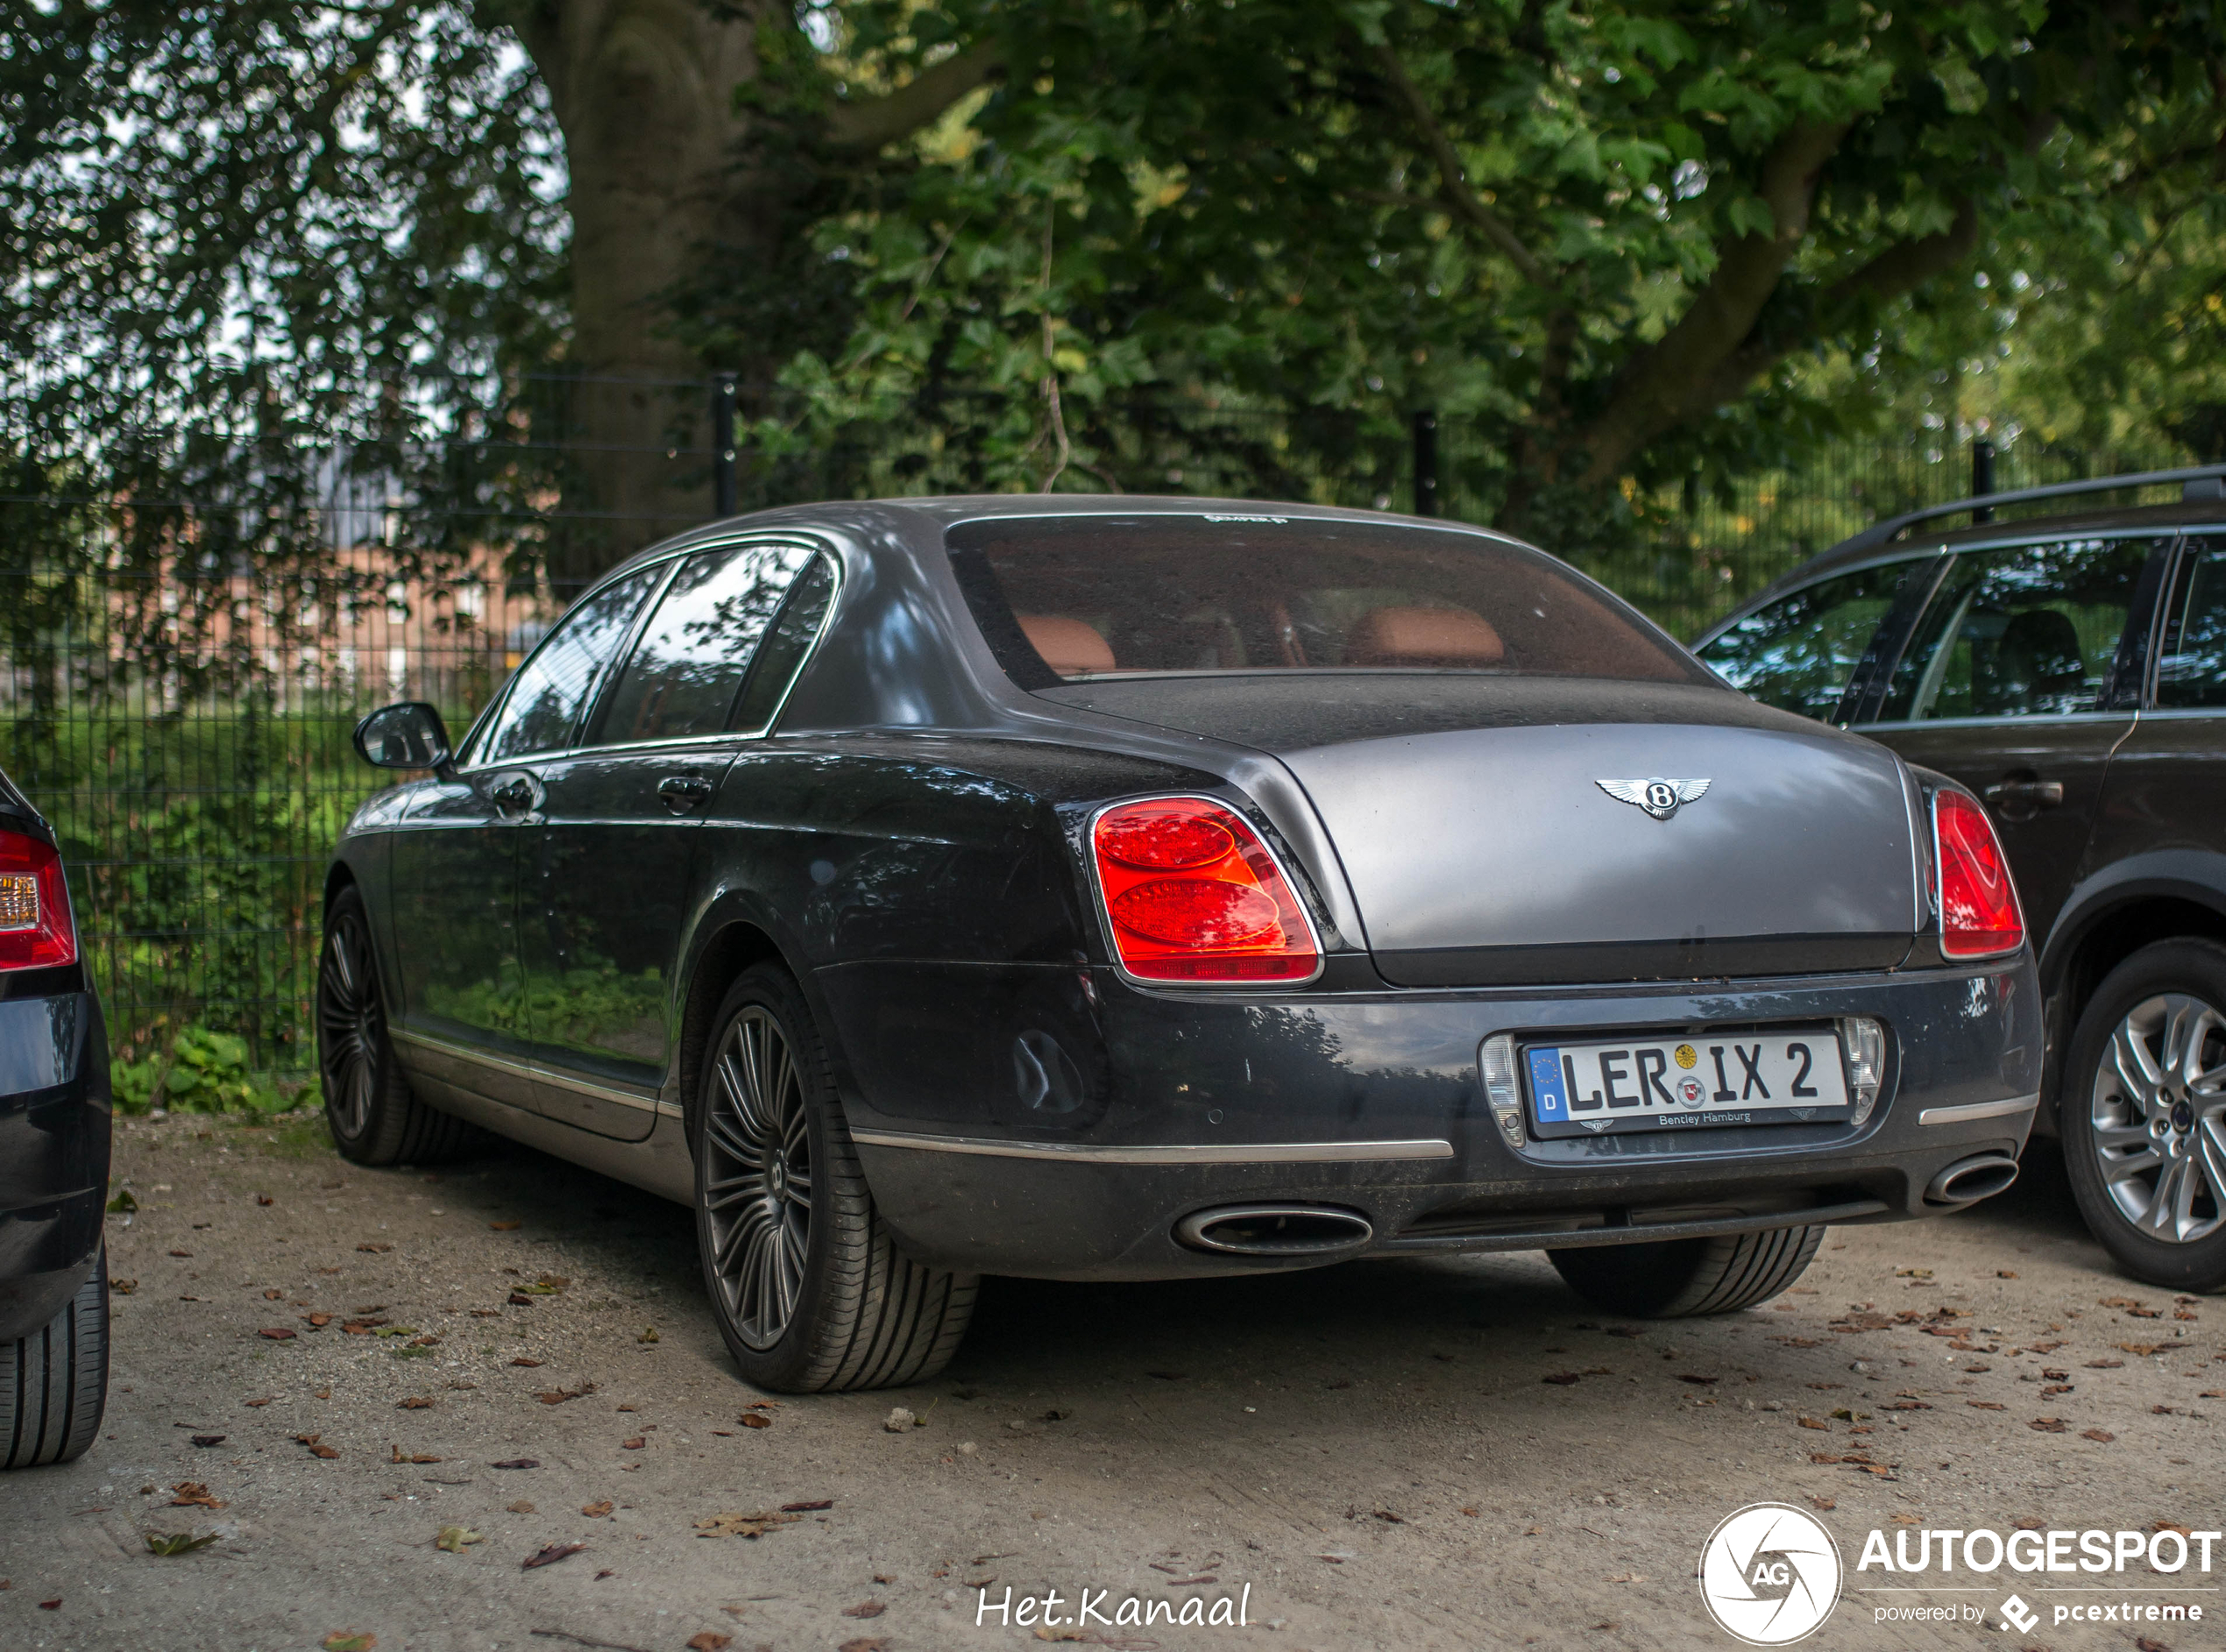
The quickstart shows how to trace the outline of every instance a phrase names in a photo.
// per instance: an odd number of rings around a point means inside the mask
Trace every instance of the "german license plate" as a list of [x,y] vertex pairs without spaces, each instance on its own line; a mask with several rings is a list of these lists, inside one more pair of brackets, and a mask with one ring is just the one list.
[[1688,1037],[1633,1036],[1594,1042],[1528,1045],[1522,1051],[1534,1129],[1546,1138],[1626,1131],[1844,1120],[1853,1113],[1837,1029],[1823,1025],[1773,1028],[1766,1032]]

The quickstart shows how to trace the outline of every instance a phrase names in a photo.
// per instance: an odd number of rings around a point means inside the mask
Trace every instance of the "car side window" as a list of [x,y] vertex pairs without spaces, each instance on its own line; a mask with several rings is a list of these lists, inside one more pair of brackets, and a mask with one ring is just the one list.
[[667,571],[662,564],[617,582],[590,597],[564,616],[521,668],[499,714],[471,759],[476,764],[496,762],[567,746],[597,683],[623,644],[644,601]]
[[2141,572],[2157,543],[2152,538],[2091,537],[1955,553],[1894,670],[1880,721],[2059,715],[2098,710],[2109,686]]
[[1833,719],[1855,670],[1913,568],[1930,564],[1906,560],[1829,578],[1769,604],[1732,626],[1698,651],[1700,658],[1732,685],[1769,705],[1825,721]]
[[686,738],[723,731],[762,640],[798,572],[813,560],[815,553],[801,546],[727,546],[684,559],[614,684],[597,711],[588,742],[597,745]]
[[2166,613],[2166,633],[2157,673],[2155,703],[2158,710],[2226,708],[2226,539],[2190,540],[2182,557],[2180,573]]
[[829,558],[820,555],[796,580],[773,630],[762,644],[730,727],[745,733],[769,730],[826,617],[835,589],[834,566]]

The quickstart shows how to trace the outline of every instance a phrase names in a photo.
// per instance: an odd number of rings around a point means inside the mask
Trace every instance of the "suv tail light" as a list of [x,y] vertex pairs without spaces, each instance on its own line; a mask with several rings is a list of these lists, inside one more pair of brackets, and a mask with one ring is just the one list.
[[1187,982],[1285,982],[1309,980],[1320,967],[1321,951],[1309,922],[1277,862],[1252,828],[1226,806],[1205,798],[1178,797],[1117,805],[1099,814],[1092,832],[1097,876],[1119,961],[1131,975],[1148,980]]
[[65,965],[76,961],[78,952],[60,859],[52,846],[25,834],[0,829],[0,971]]
[[2013,951],[2022,945],[2024,936],[2020,908],[2006,859],[1984,809],[1967,795],[1944,787],[1935,793],[1933,808],[1944,955],[1959,959],[1986,956]]

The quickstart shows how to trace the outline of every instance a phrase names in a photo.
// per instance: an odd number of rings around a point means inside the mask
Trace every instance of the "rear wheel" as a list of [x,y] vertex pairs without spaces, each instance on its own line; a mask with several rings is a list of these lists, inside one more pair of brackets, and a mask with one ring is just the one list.
[[329,904],[317,983],[317,1031],[320,1071],[327,1118],[336,1145],[344,1158],[365,1166],[435,1162],[470,1146],[477,1133],[467,1123],[424,1105],[414,1096],[391,1048],[367,915],[360,892],[351,885],[338,892]]
[[67,1463],[82,1455],[96,1436],[104,1411],[109,1369],[109,1296],[104,1245],[87,1279],[67,1305],[44,1328],[17,1342],[0,1344],[0,1470]]
[[2206,1292],[2226,1285],[2226,949],[2205,940],[2159,942],[2135,954],[2107,975],[2081,1014],[2065,1064],[2059,1120],[2069,1181],[2090,1230],[2124,1269],[2151,1284]]
[[807,1005],[791,978],[776,967],[756,966],[740,977],[719,1010],[693,1127],[699,1251],[716,1320],[741,1373],[757,1386],[796,1393],[900,1386],[934,1377],[950,1361],[969,1321],[977,1287],[975,1276],[925,1266],[904,1256],[875,1208],[829,1074],[827,1059]]
[[1809,1266],[1827,1229],[1822,1226],[1803,1226],[1750,1234],[1548,1251],[1549,1259],[1570,1287],[1604,1310],[1633,1317],[1674,1318],[1730,1313],[1754,1306],[1784,1292]]

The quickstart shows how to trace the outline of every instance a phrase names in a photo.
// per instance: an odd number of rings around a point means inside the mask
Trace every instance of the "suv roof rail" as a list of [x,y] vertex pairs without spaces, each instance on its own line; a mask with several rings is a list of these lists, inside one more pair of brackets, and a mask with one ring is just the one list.
[[2226,500],[2226,463],[2176,469],[2115,475],[1973,496],[1911,512],[1868,527],[1841,542],[1835,550],[1854,551],[1891,541],[1905,529],[1933,518],[1968,512],[1989,511],[2001,506],[2144,486],[2181,484],[2183,500]]

